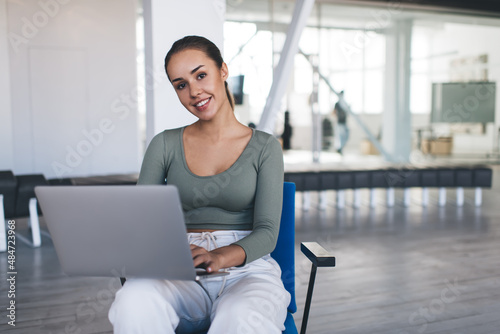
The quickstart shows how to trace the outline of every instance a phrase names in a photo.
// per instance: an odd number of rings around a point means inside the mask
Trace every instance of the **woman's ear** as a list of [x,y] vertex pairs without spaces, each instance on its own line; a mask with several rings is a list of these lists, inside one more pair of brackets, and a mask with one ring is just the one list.
[[220,68],[221,72],[221,76],[224,82],[228,77],[229,73],[228,68],[226,64],[227,63],[222,63],[221,70]]

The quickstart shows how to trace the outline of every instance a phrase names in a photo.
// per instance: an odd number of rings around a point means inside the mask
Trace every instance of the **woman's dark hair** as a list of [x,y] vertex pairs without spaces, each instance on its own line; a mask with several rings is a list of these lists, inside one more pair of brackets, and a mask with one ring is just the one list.
[[[168,63],[170,62],[172,56],[182,51],[189,49],[193,49],[198,50],[203,52],[210,58],[215,62],[219,69],[221,68],[224,62],[220,50],[214,43],[207,39],[203,37],[199,36],[185,36],[185,37],[176,41],[168,52],[166,56],[164,65],[167,76],[170,80],[167,70]],[[226,94],[231,107],[234,111],[234,99],[229,89],[227,81],[225,81],[225,86]]]

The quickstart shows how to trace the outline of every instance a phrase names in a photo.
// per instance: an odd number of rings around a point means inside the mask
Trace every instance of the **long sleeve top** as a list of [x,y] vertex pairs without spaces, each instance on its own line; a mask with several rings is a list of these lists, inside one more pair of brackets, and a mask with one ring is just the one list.
[[252,137],[244,150],[235,163],[226,170],[213,176],[198,176],[190,171],[186,162],[182,138],[184,127],[161,132],[154,137],[146,150],[137,184],[172,184],[178,187],[187,228],[196,229],[235,230],[253,230],[248,236],[234,243],[242,247],[246,254],[245,264],[272,252],[275,246],[279,230],[283,192],[283,156],[280,144],[274,137],[264,132],[253,129]]

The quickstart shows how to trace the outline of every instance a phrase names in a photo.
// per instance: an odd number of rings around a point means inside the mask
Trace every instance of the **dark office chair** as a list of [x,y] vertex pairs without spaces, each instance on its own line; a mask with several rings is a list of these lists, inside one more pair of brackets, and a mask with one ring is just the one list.
[[7,249],[7,237],[6,233],[7,227],[6,220],[15,216],[15,206],[17,191],[17,180],[14,175],[11,171],[0,171],[0,252],[5,252]]
[[[285,330],[282,334],[297,334],[298,332],[293,318],[293,314],[297,309],[295,295],[295,184],[290,182],[284,182],[282,213],[279,234],[276,247],[271,255],[280,265],[282,272],[281,277],[285,287],[291,295],[291,299],[285,324]],[[329,253],[316,242],[308,242],[306,243],[301,243],[301,250],[311,262],[312,266],[306,299],[301,329],[301,334],[305,334],[307,325],[310,306],[311,302],[317,267],[335,267],[335,257]],[[127,279],[121,277],[122,286]]]

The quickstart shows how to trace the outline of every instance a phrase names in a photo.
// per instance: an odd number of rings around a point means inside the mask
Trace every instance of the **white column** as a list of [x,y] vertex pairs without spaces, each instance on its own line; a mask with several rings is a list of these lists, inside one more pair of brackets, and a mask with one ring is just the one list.
[[403,195],[404,195],[403,201],[404,207],[408,207],[410,204],[410,188],[405,188],[404,191]]
[[425,188],[422,188],[422,206],[426,207],[428,206],[429,198],[429,192],[427,187],[423,187]]
[[441,207],[445,205],[446,203],[446,188],[442,187],[440,187],[439,190],[438,205]]
[[375,208],[376,206],[376,190],[377,189],[374,188],[370,189],[370,206],[371,208]]
[[310,58],[313,69],[313,90],[311,96],[312,122],[312,144],[313,163],[319,163],[322,146],[322,116],[320,111],[319,102],[319,83],[320,79],[319,74],[319,57],[317,56],[310,57]]
[[410,95],[411,55],[412,20],[406,20],[404,21],[395,21],[392,27],[387,29],[386,38],[386,64],[385,87],[385,107],[383,117],[382,142],[383,146],[390,155],[392,160],[401,162],[408,161],[411,150],[411,128]]
[[360,189],[354,189],[353,192],[353,206],[354,208],[358,208],[361,207],[361,194]]
[[302,194],[302,210],[307,211],[310,209],[311,203],[311,195],[310,191],[303,191]]
[[0,85],[0,141],[1,145],[0,154],[0,170],[14,170],[13,153],[12,119],[11,99],[10,80],[9,43],[8,41],[7,18],[7,0],[0,0]]
[[388,188],[386,192],[386,196],[387,204],[388,207],[393,207],[395,203],[395,189],[393,188]]
[[293,16],[287,31],[286,38],[280,58],[273,75],[273,82],[260,120],[258,125],[258,129],[272,134],[274,130],[276,115],[280,111],[281,101],[286,91],[289,76],[293,69],[294,59],[298,49],[298,45],[301,35],[314,4],[315,0],[296,0]]
[[480,187],[476,187],[475,190],[475,206],[480,207],[482,203],[482,189]]
[[337,208],[339,209],[343,209],[345,206],[345,190],[338,190],[336,193],[336,200]]
[[175,128],[189,124],[197,120],[180,103],[164,71],[164,59],[169,49],[175,41],[187,35],[197,35],[205,37],[213,42],[223,51],[223,26],[225,18],[225,11],[226,5],[224,0],[195,0],[187,1],[165,0],[144,0],[145,50],[146,82],[146,140],[148,144],[154,135],[166,129]]
[[319,209],[322,210],[326,210],[327,206],[328,206],[328,202],[327,193],[326,191],[320,191],[319,194]]
[[456,191],[456,199],[457,205],[458,207],[462,207],[464,204],[464,188],[462,187],[458,187]]

